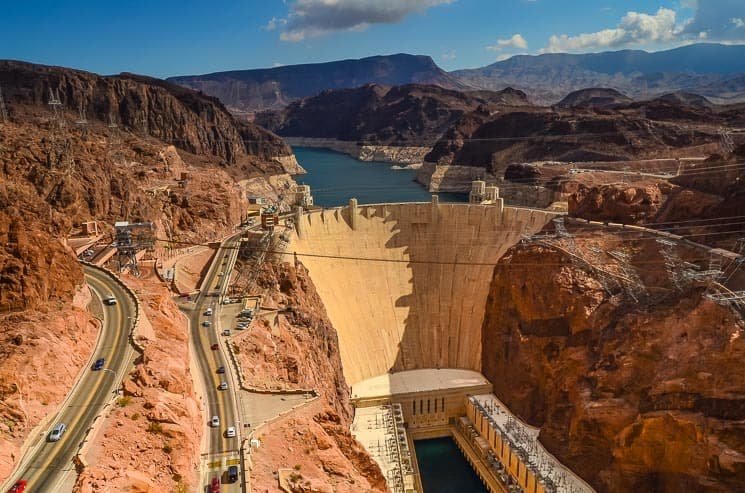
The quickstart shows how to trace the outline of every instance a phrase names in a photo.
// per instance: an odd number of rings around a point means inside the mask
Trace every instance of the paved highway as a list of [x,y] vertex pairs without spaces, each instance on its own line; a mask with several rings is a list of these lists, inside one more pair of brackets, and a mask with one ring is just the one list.
[[[204,386],[206,405],[204,426],[208,428],[209,447],[208,454],[203,463],[206,467],[203,477],[203,486],[208,485],[213,478],[219,477],[223,483],[227,481],[226,471],[229,465],[238,465],[239,452],[241,441],[242,426],[237,415],[236,402],[237,379],[232,377],[232,366],[225,351],[222,330],[229,327],[220,327],[219,319],[220,309],[220,301],[227,287],[230,273],[237,257],[240,233],[225,241],[217,251],[214,257],[192,309],[184,309],[190,320],[191,340],[197,357]],[[239,481],[232,484],[224,484],[221,492],[239,491],[243,476],[243,471],[239,472]],[[226,429],[231,426],[236,428],[236,437],[230,439],[226,435]],[[218,416],[221,424],[215,427],[208,426],[212,416]],[[224,381],[228,384],[227,390],[219,390],[219,384]],[[218,374],[217,369],[222,366],[225,370],[225,374]],[[204,315],[208,308],[212,308],[212,316]],[[204,320],[210,322],[209,328],[203,325]],[[214,343],[218,345],[216,349],[212,349]]]
[[[117,305],[102,305],[104,317],[102,330],[98,340],[93,359],[106,358],[103,371],[85,371],[56,417],[49,424],[48,428],[29,449],[9,483],[12,485],[15,480],[24,479],[28,481],[27,492],[51,492],[60,491],[60,485],[69,474],[74,472],[73,459],[94,421],[106,402],[111,400],[135,354],[129,340],[131,325],[134,321],[135,305],[123,287],[102,271],[88,266],[84,266],[86,281],[98,299],[102,300],[111,293],[117,298]],[[67,424],[67,431],[58,442],[50,442],[46,440],[49,431],[55,424],[61,422]],[[60,353],[60,358],[67,357]]]

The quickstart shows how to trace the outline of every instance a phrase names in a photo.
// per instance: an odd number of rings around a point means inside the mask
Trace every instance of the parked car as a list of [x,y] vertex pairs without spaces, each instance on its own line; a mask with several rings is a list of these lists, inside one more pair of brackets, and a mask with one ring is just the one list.
[[222,381],[218,387],[219,390],[227,390],[228,388],[227,382],[223,381]]
[[100,358],[96,360],[94,365],[93,368],[94,371],[99,371],[103,369],[105,363],[105,359],[104,358]]
[[57,423],[51,431],[48,436],[48,441],[53,442],[59,441],[64,434],[66,430],[66,425],[63,423]]
[[210,422],[210,426],[214,427],[218,427],[220,425],[220,421],[219,416],[215,416],[217,415],[213,416]]
[[23,493],[27,485],[27,481],[22,479],[17,481],[16,481],[12,487],[8,490],[8,493]]
[[238,481],[238,466],[233,465],[228,468],[227,475],[228,482],[232,483]]
[[224,374],[225,372],[225,367],[223,366],[219,366],[217,369],[217,373],[220,374]]

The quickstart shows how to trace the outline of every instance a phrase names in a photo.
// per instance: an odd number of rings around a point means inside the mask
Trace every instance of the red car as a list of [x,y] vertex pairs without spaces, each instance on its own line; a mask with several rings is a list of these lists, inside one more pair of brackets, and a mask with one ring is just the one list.
[[215,343],[211,345],[211,349],[213,350],[217,350],[219,349],[219,345],[216,343]]
[[22,493],[25,489],[27,484],[27,480],[18,480],[8,491],[8,493]]
[[210,489],[210,493],[219,493],[221,488],[220,478],[218,477],[213,477],[211,483]]

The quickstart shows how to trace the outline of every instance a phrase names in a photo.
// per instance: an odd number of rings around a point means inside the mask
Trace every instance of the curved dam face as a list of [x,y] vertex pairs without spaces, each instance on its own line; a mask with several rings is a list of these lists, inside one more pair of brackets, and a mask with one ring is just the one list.
[[348,207],[308,213],[296,220],[296,232],[289,241],[288,253],[296,252],[300,261],[307,267],[338,335],[344,374],[349,385],[389,372],[426,368],[459,368],[481,372],[481,333],[486,301],[495,263],[522,235],[536,233],[557,214],[545,211],[504,207],[500,205],[439,204],[434,200],[430,203],[385,204],[358,206],[352,201]]

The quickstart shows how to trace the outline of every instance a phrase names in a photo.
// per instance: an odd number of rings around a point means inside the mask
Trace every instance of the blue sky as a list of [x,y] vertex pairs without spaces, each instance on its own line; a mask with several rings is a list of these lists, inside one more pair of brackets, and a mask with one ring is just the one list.
[[446,70],[483,66],[517,53],[535,54],[555,51],[588,52],[632,48],[658,50],[698,41],[745,42],[745,0],[474,0],[223,0],[219,1],[161,0],[93,1],[5,0],[1,10],[3,28],[0,32],[0,57],[78,68],[106,74],[128,71],[160,77],[313,62],[404,52],[429,55]]

